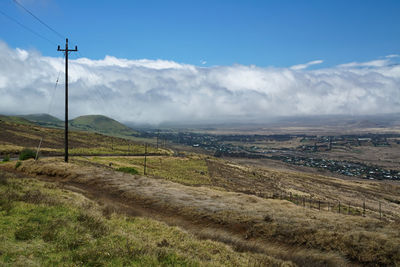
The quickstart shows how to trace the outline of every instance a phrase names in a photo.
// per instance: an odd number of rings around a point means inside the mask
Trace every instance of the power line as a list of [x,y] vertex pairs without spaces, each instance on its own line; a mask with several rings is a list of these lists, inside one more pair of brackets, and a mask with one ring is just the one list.
[[51,27],[35,15],[20,3],[16,0],[12,0],[25,11],[33,17],[43,25],[46,27],[62,39],[64,40],[65,38],[64,36],[53,28]]
[[52,97],[51,97],[48,110],[47,114],[51,114],[50,113],[52,106],[53,100],[55,96],[55,94],[59,81],[60,75],[62,71],[60,70],[58,74],[57,79],[55,83],[55,85],[53,91]]
[[20,26],[26,30],[39,37],[47,41],[53,45],[57,45],[56,43],[47,38],[33,30],[21,23],[15,19],[7,15],[7,14],[0,10],[0,14],[1,14],[7,18]]

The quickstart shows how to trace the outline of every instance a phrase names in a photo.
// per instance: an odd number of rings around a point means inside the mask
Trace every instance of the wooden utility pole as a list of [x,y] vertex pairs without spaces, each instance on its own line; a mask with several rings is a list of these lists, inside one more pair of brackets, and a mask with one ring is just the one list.
[[65,162],[68,162],[68,56],[69,52],[74,52],[78,51],[77,46],[75,46],[75,49],[68,49],[68,38],[66,38],[66,40],[65,49],[60,49],[60,45],[58,45],[58,50],[56,51],[60,51],[65,52]]

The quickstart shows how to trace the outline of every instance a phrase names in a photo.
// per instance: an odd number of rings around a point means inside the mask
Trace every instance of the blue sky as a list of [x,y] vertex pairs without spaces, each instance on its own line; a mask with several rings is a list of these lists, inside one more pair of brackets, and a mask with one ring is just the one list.
[[[400,1],[340,0],[313,1],[309,0],[244,1],[221,0],[217,1],[163,0],[132,1],[20,0],[22,4],[62,34],[69,37],[70,41],[77,44],[82,56],[100,60],[106,55],[130,59],[161,59],[196,65],[208,62],[204,66],[241,64],[248,65],[286,67],[315,60],[324,60],[317,68],[327,67],[349,62],[359,62],[378,59],[391,54],[400,54]],[[0,38],[10,46],[29,50],[34,48],[46,56],[61,56],[56,50],[56,46],[41,39],[22,28],[0,14]],[[0,10],[36,31],[58,45],[64,41],[36,21],[10,0],[1,0]]]
[[[334,0],[218,1],[163,0],[129,1],[19,0],[26,7],[61,34],[69,37],[70,43],[78,45],[79,53],[71,53],[69,68],[69,81],[70,117],[91,114],[102,114],[123,122],[159,124],[165,122],[264,122],[273,117],[307,115],[359,115],[400,113],[400,1]],[[44,40],[29,32],[0,13],[0,114],[48,113],[62,118],[64,111],[64,68],[63,55],[57,51],[57,45],[64,45],[64,40],[39,23],[11,0],[1,0],[0,11],[48,39]],[[59,87],[54,85],[59,76]]]

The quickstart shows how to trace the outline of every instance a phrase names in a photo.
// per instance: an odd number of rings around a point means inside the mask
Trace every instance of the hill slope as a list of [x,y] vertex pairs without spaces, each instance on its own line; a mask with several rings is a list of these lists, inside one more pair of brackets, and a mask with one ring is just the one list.
[[27,125],[34,125],[34,123],[24,118],[17,116],[10,116],[0,115],[0,122],[14,123],[18,124]]
[[74,119],[70,121],[70,124],[73,129],[83,130],[102,133],[104,134],[116,136],[130,136],[138,134],[130,128],[122,124],[115,120],[102,115],[87,115],[85,116],[81,116]]
[[[80,130],[92,132],[101,133],[107,135],[119,137],[130,137],[138,134],[137,132],[119,122],[115,120],[102,115],[87,115],[85,116],[81,116],[69,121],[70,130]],[[0,115],[0,120],[8,122],[29,125],[37,125],[50,128],[64,128],[64,121],[57,118],[48,114],[28,114],[30,115],[7,116]]]
[[27,115],[22,115],[16,116],[22,118],[23,118],[41,126],[48,127],[53,127],[57,128],[64,127],[64,121],[61,120],[55,117],[48,114],[31,114]]

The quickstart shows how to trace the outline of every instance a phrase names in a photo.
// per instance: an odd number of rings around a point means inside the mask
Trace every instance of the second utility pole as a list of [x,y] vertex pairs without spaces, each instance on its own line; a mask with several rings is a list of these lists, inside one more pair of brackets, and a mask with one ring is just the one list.
[[68,162],[68,56],[69,52],[74,52],[78,51],[77,46],[75,46],[75,49],[68,49],[68,38],[66,38],[66,40],[65,49],[60,49],[60,45],[58,45],[58,50],[56,51],[60,51],[65,52],[65,162]]

